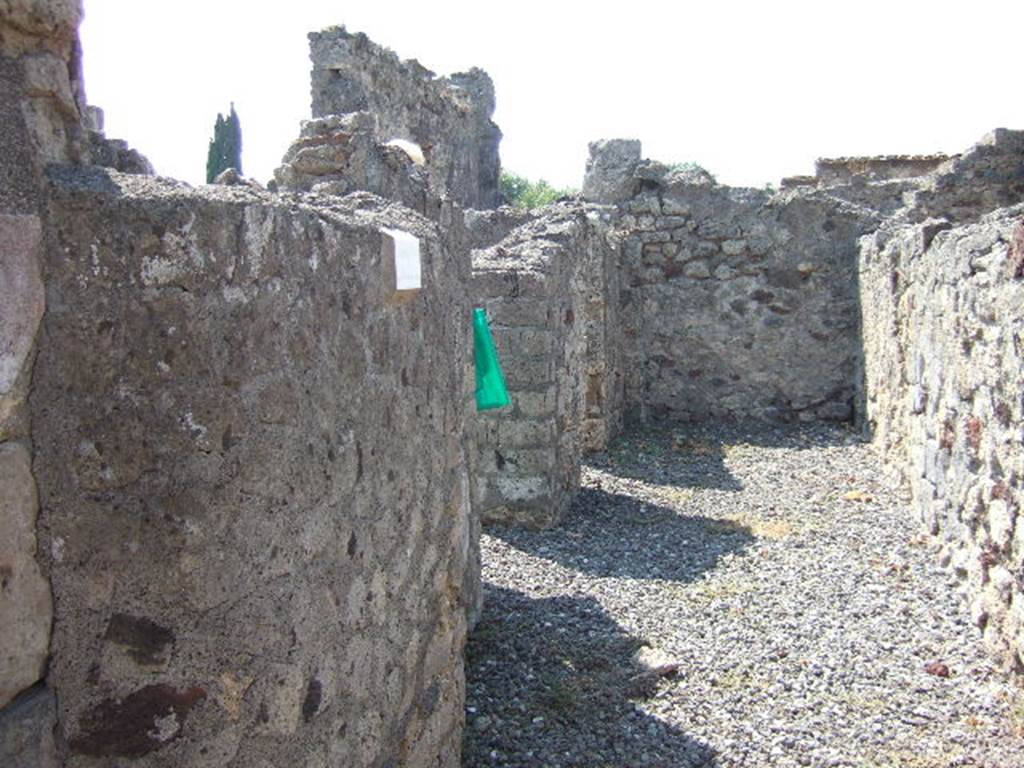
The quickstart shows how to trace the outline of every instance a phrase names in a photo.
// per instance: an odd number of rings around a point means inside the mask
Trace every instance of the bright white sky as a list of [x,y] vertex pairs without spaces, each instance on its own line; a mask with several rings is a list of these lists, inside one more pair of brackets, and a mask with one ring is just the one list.
[[244,172],[265,184],[310,109],[307,32],[340,23],[443,75],[479,65],[495,79],[503,167],[562,186],[580,186],[589,141],[600,138],[641,138],[645,156],[669,162],[696,161],[726,183],[759,186],[790,174],[811,173],[816,156],[952,152],[965,149],[993,127],[1024,128],[1024,100],[1021,89],[1024,2],[1020,0],[845,0],[703,0],[687,2],[528,0],[500,4],[476,0],[385,2],[218,0],[85,0],[86,19],[82,28],[88,101],[105,109],[108,137],[125,139],[149,157],[160,174],[201,184],[214,120],[233,101],[242,123]]

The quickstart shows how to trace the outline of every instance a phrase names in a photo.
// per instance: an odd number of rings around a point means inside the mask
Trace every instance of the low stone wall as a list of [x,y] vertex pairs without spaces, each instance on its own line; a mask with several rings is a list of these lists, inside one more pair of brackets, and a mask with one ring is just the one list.
[[[457,765],[463,717],[464,581],[469,553],[469,484],[466,476],[464,374],[469,348],[468,259],[444,248],[435,224],[369,194],[314,205],[301,196],[277,196],[240,186],[201,188],[90,169],[52,170],[45,268],[48,302],[32,385],[31,412],[41,512],[40,559],[53,587],[55,614],[47,683],[57,694],[58,729],[64,766],[108,765],[129,758],[134,765]],[[395,293],[392,254],[382,228],[404,229],[422,239],[423,289]]]
[[859,318],[856,287],[856,239],[879,221],[878,213],[823,192],[801,189],[774,194],[759,190],[722,187],[700,173],[678,173],[650,164],[635,171],[639,191],[621,204],[623,303],[627,410],[634,418],[686,420],[751,417],[774,421],[852,418],[859,353]]
[[609,308],[607,282],[613,257],[600,211],[575,204],[551,205],[536,218],[514,229],[496,245],[473,252],[472,301],[487,309],[513,401],[510,408],[479,414],[476,433],[478,456],[475,501],[484,522],[514,522],[541,528],[559,521],[579,484],[580,456],[584,447],[600,447],[617,426],[618,345],[607,336],[616,332],[614,304]]
[[377,140],[405,139],[417,143],[424,152],[429,183],[438,195],[444,192],[465,208],[485,209],[497,206],[502,198],[499,189],[500,162],[498,149],[502,133],[491,119],[495,106],[494,85],[487,74],[478,68],[441,79],[414,60],[402,61],[391,51],[376,44],[362,34],[350,34],[341,26],[309,34],[312,63],[312,114],[314,118],[365,111],[377,116]]
[[924,527],[942,541],[942,557],[963,577],[974,620],[1009,668],[1024,672],[1024,527],[1021,523],[1021,483],[1024,478],[1024,383],[1021,376],[1024,365],[1024,206],[992,212],[976,222],[954,226],[946,220],[930,220],[918,225],[892,224],[863,239],[861,249],[861,299],[865,317],[864,336],[868,426],[879,449],[898,478],[908,484]]

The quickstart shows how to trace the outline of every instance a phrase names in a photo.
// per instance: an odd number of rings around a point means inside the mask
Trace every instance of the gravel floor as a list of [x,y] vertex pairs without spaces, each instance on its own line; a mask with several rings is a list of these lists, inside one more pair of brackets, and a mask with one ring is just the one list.
[[842,429],[817,426],[751,431],[729,428],[634,432],[606,453],[590,457],[583,488],[563,525],[544,533],[493,527],[483,539],[486,610],[470,639],[464,766],[746,766],[854,766],[868,768],[927,768],[953,766],[1024,768],[1024,691],[1002,676],[985,653],[952,578],[935,564],[932,552],[902,500],[881,486],[879,466],[870,448]]

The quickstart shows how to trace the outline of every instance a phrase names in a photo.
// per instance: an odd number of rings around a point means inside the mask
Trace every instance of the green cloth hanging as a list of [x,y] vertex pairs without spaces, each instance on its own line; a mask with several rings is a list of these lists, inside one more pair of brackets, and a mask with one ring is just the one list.
[[476,402],[478,411],[500,408],[510,404],[510,398],[492,335],[488,323],[485,308],[475,308],[474,313],[474,335],[476,382]]

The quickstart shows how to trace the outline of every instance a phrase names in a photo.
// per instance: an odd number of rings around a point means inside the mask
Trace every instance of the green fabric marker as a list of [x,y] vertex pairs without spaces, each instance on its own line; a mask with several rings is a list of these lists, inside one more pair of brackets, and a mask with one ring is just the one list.
[[475,308],[474,313],[474,335],[476,382],[476,396],[477,410],[481,411],[500,408],[510,404],[510,398],[492,335],[488,323],[485,308]]

